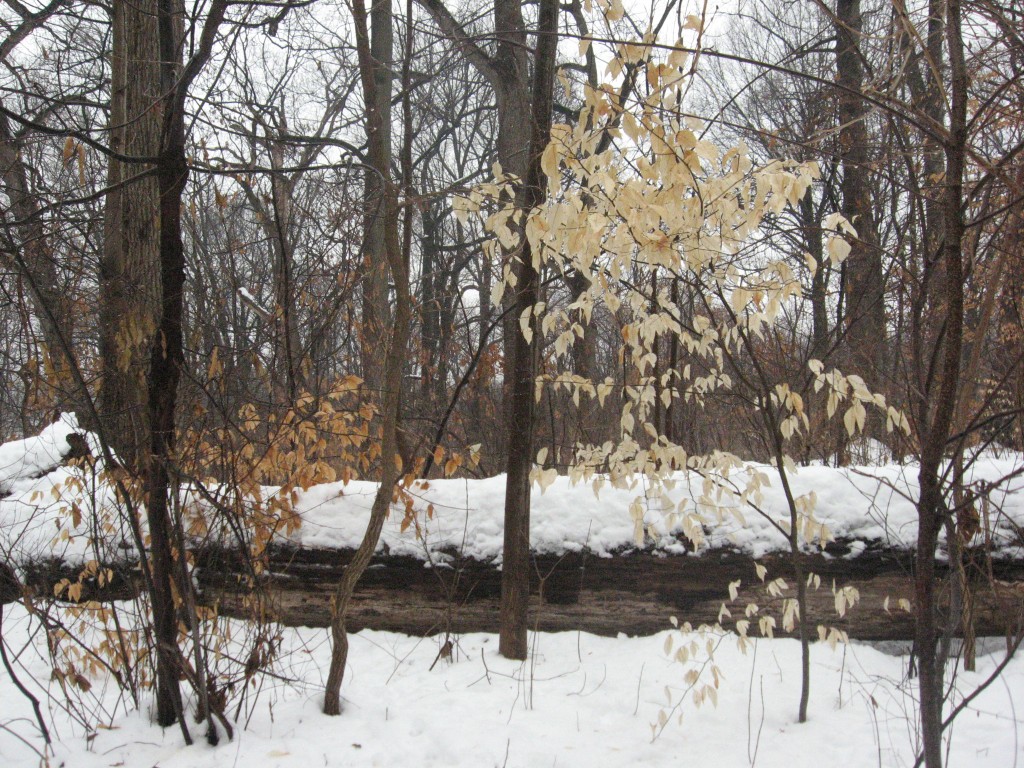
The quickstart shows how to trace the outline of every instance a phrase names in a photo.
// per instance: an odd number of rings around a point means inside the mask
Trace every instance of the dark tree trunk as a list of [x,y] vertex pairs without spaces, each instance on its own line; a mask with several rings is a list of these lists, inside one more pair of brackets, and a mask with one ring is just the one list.
[[273,171],[271,178],[272,220],[263,220],[275,255],[273,272],[275,304],[274,308],[277,368],[276,386],[282,390],[276,397],[277,404],[292,407],[306,388],[304,358],[296,314],[296,299],[293,276],[294,266],[294,244],[292,240],[292,197],[294,190],[294,179],[285,170],[284,146],[279,142],[274,142],[269,149]]
[[99,410],[102,432],[126,467],[143,474],[150,444],[149,413],[146,397],[149,359],[160,310],[159,182],[155,174],[128,181],[149,168],[160,153],[163,121],[160,112],[161,91],[158,31],[158,0],[113,3],[113,45],[111,71],[110,148],[118,154],[141,158],[136,164],[111,159],[109,163],[103,251],[100,266],[100,340],[101,381],[99,393]]
[[968,83],[961,32],[961,13],[959,0],[948,0],[946,8],[946,37],[951,71],[950,94],[950,127],[945,140],[944,155],[946,172],[941,214],[943,225],[941,254],[943,275],[941,302],[945,309],[942,339],[940,378],[934,400],[923,407],[927,419],[922,432],[921,462],[919,474],[921,493],[918,505],[919,527],[915,576],[916,622],[915,647],[918,658],[923,751],[926,768],[942,768],[942,706],[944,698],[944,660],[937,651],[939,633],[934,580],[935,556],[938,535],[949,513],[942,481],[942,466],[960,392],[964,302],[962,246],[965,230],[963,206],[963,189],[967,135],[967,93]]
[[[534,384],[536,374],[536,348],[539,325],[531,318],[530,328],[534,331],[529,339],[516,327],[511,344],[511,400],[508,451],[499,650],[506,658],[525,659],[527,654],[527,614],[529,594],[530,472],[533,462]],[[555,53],[557,49],[558,3],[553,0],[542,0],[540,11],[532,104],[532,131],[523,205],[526,214],[543,202],[546,192],[546,178],[541,168],[541,156],[550,138]],[[524,239],[519,261],[514,266],[517,277],[514,318],[518,323],[524,312],[531,310],[539,299],[539,275],[529,243]]]
[[370,140],[377,142],[376,148],[369,151],[380,153],[382,165],[372,162],[365,173],[364,200],[364,248],[362,345],[362,359],[365,384],[372,398],[380,398],[385,365],[381,353],[386,343],[391,322],[386,248],[387,185],[390,179],[393,64],[393,28],[391,7],[387,1],[374,0],[369,13],[371,27],[370,54],[375,62],[373,96],[367,96],[367,118],[373,126]]
[[[146,508],[150,534],[154,631],[157,644],[157,721],[165,727],[184,716],[180,691],[181,655],[178,643],[178,624],[173,585],[175,569],[181,567],[173,555],[173,526],[169,504],[171,485],[169,464],[174,455],[176,409],[178,385],[184,361],[182,328],[185,261],[181,230],[181,201],[188,175],[186,159],[183,115],[175,114],[173,99],[166,99],[164,105],[163,146],[158,159],[156,177],[159,195],[159,270],[161,302],[156,333],[151,344],[147,395],[150,442],[146,480]],[[162,89],[172,94],[180,71],[180,51],[176,31],[180,23],[173,0],[159,0],[159,61]]]
[[884,278],[876,225],[873,214],[868,130],[865,123],[867,112],[861,92],[864,84],[862,53],[860,47],[863,25],[859,0],[837,0],[836,11],[838,108],[840,153],[842,158],[842,213],[858,233],[852,240],[846,268],[846,338],[851,370],[862,376],[871,388],[878,388],[884,375],[885,325]]

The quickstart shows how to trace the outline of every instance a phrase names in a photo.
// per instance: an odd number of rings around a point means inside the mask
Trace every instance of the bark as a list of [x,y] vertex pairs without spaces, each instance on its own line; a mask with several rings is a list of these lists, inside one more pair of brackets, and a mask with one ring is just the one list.
[[[553,68],[558,9],[557,4],[541,3],[541,26],[534,63],[534,85],[531,93],[527,36],[520,1],[495,0],[493,7],[496,48],[493,57],[480,47],[452,15],[442,0],[417,0],[429,12],[442,31],[456,42],[463,53],[491,86],[496,96],[498,116],[497,156],[504,171],[526,181],[517,195],[517,203],[529,211],[527,198],[545,186],[539,167],[539,156],[550,135]],[[500,651],[511,658],[525,658],[529,559],[529,472],[532,461],[534,350],[519,330],[521,311],[537,302],[537,277],[528,248],[502,255],[512,260],[519,279],[516,292],[505,292],[506,309],[516,307],[503,315],[506,369],[503,398],[508,435],[504,564],[503,579],[508,578],[507,592],[503,586]],[[538,118],[547,124],[547,131],[537,125]],[[489,272],[484,272],[485,289]]]
[[804,235],[804,242],[808,252],[815,261],[817,267],[812,278],[810,297],[812,312],[812,358],[820,358],[827,353],[829,336],[826,270],[823,251],[820,223],[817,218],[813,196],[807,193],[800,201],[799,214],[801,225]]
[[[582,317],[580,321],[584,331],[582,337],[576,337],[573,344],[573,363],[576,374],[590,381],[597,381],[600,377],[598,371],[598,348],[597,327],[595,323],[584,323]],[[604,439],[604,426],[600,421],[600,409],[595,398],[582,394],[578,411],[578,426],[575,439],[584,444],[601,444]],[[590,278],[577,271],[571,271],[566,274],[564,280],[574,299],[589,289]]]
[[[411,302],[405,278],[404,287],[399,288],[394,322],[387,354],[384,379],[382,449],[382,477],[371,510],[369,522],[359,547],[343,573],[331,600],[331,621],[332,651],[325,691],[324,714],[338,716],[341,712],[340,692],[348,656],[347,616],[354,592],[376,549],[400,473],[399,468],[397,431],[402,373],[411,317]],[[391,258],[393,273],[398,281],[406,277],[400,258]],[[397,248],[397,226],[394,238],[389,238]],[[393,216],[397,217],[397,212],[392,205]]]
[[126,179],[153,168],[153,161],[160,152],[162,123],[159,106],[161,93],[157,21],[157,0],[113,3],[113,47],[111,59],[110,149],[117,153],[140,158],[138,162],[127,163],[111,158],[108,169],[108,184],[111,188],[106,200],[104,246],[100,266],[100,349],[101,377],[99,404],[101,426],[112,447],[126,466],[141,473],[150,441],[146,392],[150,348],[155,332],[160,303],[159,232],[159,185],[155,173],[118,187]]
[[[448,389],[448,378],[450,371],[450,347],[454,317],[453,301],[458,294],[459,273],[462,262],[461,252],[457,257],[459,264],[446,267],[442,257],[443,233],[439,212],[432,206],[422,212],[423,235],[421,239],[421,253],[422,265],[420,310],[421,316],[421,328],[420,385],[422,401],[427,408],[443,407]],[[485,302],[480,309],[487,307]]]
[[[181,655],[178,645],[178,625],[173,584],[175,568],[180,567],[173,554],[173,530],[168,498],[171,486],[169,463],[174,453],[177,388],[184,361],[182,327],[185,260],[181,232],[181,199],[188,174],[185,153],[183,118],[168,113],[168,124],[162,131],[166,137],[158,157],[156,179],[158,186],[158,245],[160,301],[157,331],[151,342],[147,394],[150,444],[146,480],[146,510],[149,527],[153,579],[152,598],[157,655],[157,721],[164,727],[179,719],[184,723],[179,680],[182,675]],[[158,0],[158,40],[160,85],[173,91],[180,69],[180,49],[175,28],[180,22],[172,0]]]
[[370,154],[376,156],[365,173],[364,190],[365,214],[363,255],[364,259],[362,340],[362,359],[365,384],[372,398],[380,397],[385,366],[380,352],[386,342],[391,321],[389,302],[387,243],[387,185],[390,179],[393,64],[393,28],[390,3],[385,0],[375,0],[370,10],[370,55],[374,62],[372,95],[366,94],[367,125]]
[[[400,412],[402,375],[409,335],[412,302],[409,289],[408,270],[404,260],[399,235],[399,213],[394,186],[390,180],[391,132],[375,130],[375,117],[372,112],[367,115],[369,138],[369,163],[383,183],[383,206],[380,219],[384,235],[382,256],[385,260],[379,267],[386,277],[389,272],[396,289],[395,315],[384,364],[382,403],[383,416],[381,456],[382,460],[381,481],[371,509],[370,518],[361,543],[343,574],[332,599],[331,616],[332,653],[325,690],[324,714],[337,716],[341,711],[340,693],[348,652],[346,617],[354,591],[376,548],[401,471],[398,455],[398,427]],[[380,75],[382,69],[390,73],[390,65],[376,58],[371,48],[365,8],[361,0],[353,0],[360,68],[367,103],[377,103],[376,87],[383,84],[390,92],[390,74],[385,84]],[[392,32],[378,29],[378,25],[392,26],[390,3],[379,1],[373,10],[372,22],[375,36],[380,32],[390,38]]]
[[803,724],[807,721],[810,687],[810,632],[811,620],[805,571],[803,562],[804,556],[801,548],[799,518],[795,498],[790,485],[784,459],[783,446],[777,430],[773,430],[775,437],[775,452],[774,459],[790,512],[789,543],[791,568],[797,591],[796,599],[800,614],[798,628],[801,651],[801,691],[798,709],[798,722]]
[[[539,335],[539,323],[531,319],[532,336],[529,340],[518,328],[513,334],[511,345],[511,399],[505,505],[502,591],[499,642],[499,652],[507,658],[525,659],[527,654],[527,615],[529,599],[530,472],[533,462],[534,385],[536,375],[536,345]],[[558,3],[554,0],[543,0],[540,10],[532,103],[532,132],[530,144],[530,163],[526,177],[523,206],[527,214],[543,201],[546,191],[546,178],[540,163],[542,153],[550,138],[555,53],[557,49]],[[539,296],[539,273],[529,243],[524,240],[519,260],[513,265],[517,275],[516,310],[511,314],[516,322],[537,303]]]
[[[617,634],[648,635],[663,631],[670,614],[695,626],[716,623],[730,581],[743,580],[744,593],[778,618],[779,601],[763,602],[754,562],[764,565],[773,577],[783,577],[791,585],[787,597],[795,597],[796,585],[790,552],[776,552],[756,559],[730,548],[667,556],[662,552],[635,550],[605,558],[585,550],[551,555],[534,552],[531,572],[531,625],[545,632],[584,631],[611,637]],[[428,636],[449,629],[454,632],[492,632],[500,601],[501,573],[492,561],[456,557],[450,569],[426,569],[421,558],[376,553],[348,605],[348,630],[370,629]],[[856,640],[912,640],[915,632],[914,616],[902,610],[883,611],[883,601],[914,600],[913,551],[890,548],[877,541],[854,557],[850,539],[830,542],[825,553],[802,552],[804,572],[820,575],[822,588],[806,590],[807,623],[813,637],[815,615]],[[271,618],[290,626],[329,627],[331,622],[331,603],[338,581],[352,559],[353,551],[280,546],[269,550],[267,569],[257,583],[240,577],[250,572],[237,551],[207,548],[196,552],[201,604],[220,607],[222,615],[251,617],[253,594],[262,594]],[[992,588],[977,588],[976,616],[980,635],[998,636],[1016,632],[1016,619],[1024,605],[1024,562],[1007,558],[992,561],[992,579],[980,558],[968,575],[974,585],[993,584]],[[834,597],[828,586],[833,582],[858,588],[862,600],[842,617],[835,614]],[[26,573],[28,587],[43,590],[81,569],[53,571],[42,568]],[[948,563],[937,564],[936,587],[949,577]],[[112,595],[94,591],[90,583],[82,599],[103,599]],[[744,618],[731,604],[735,618]]]
[[943,290],[942,303],[946,307],[939,385],[934,401],[925,406],[928,420],[923,433],[919,478],[921,494],[918,504],[919,527],[915,576],[916,622],[915,643],[920,673],[919,684],[924,762],[927,768],[940,768],[942,761],[942,716],[944,665],[938,651],[938,622],[934,579],[937,538],[948,512],[941,476],[941,465],[955,415],[960,386],[964,301],[962,246],[965,229],[963,206],[963,187],[967,133],[966,107],[968,82],[961,33],[959,0],[948,0],[946,11],[946,36],[951,68],[950,128],[945,140],[946,183],[942,199],[943,240],[942,245]]
[[884,278],[876,225],[873,214],[868,130],[865,123],[867,112],[861,92],[864,85],[864,70],[860,42],[863,32],[860,0],[836,0],[836,52],[838,95],[839,141],[842,158],[842,213],[857,231],[846,264],[846,340],[853,371],[861,374],[871,388],[878,389],[884,375],[885,326]]
[[296,177],[287,175],[284,170],[285,161],[283,144],[275,142],[270,148],[271,165],[274,170],[271,179],[273,214],[272,222],[264,220],[271,240],[274,257],[275,316],[277,345],[276,355],[278,366],[278,387],[283,383],[284,391],[278,398],[279,403],[291,407],[306,388],[303,353],[295,311],[296,305],[293,281],[294,245],[292,238],[292,207],[291,203]]
[[[140,338],[111,340],[119,357],[113,361],[115,383],[125,383],[124,389],[111,390],[111,381],[103,380],[108,396],[105,405],[111,407],[110,393],[138,398],[124,404],[133,429],[145,423],[149,444],[130,444],[137,467],[145,470],[146,511],[150,537],[150,586],[157,660],[157,722],[164,727],[178,721],[187,743],[192,742],[185,721],[179,683],[183,673],[174,589],[191,588],[182,558],[174,557],[174,527],[168,502],[171,489],[171,462],[174,456],[178,382],[184,365],[183,328],[185,261],[181,220],[181,202],[188,176],[184,119],[186,91],[211,53],[215,35],[226,10],[226,2],[218,0],[212,4],[196,52],[184,69],[181,65],[184,10],[177,0],[159,0],[151,5],[115,3],[115,28],[120,26],[123,38],[115,57],[115,85],[122,87],[121,105],[113,109],[113,130],[129,153],[155,148],[155,174],[143,187],[130,187],[115,195],[108,209],[108,235],[114,235],[104,259],[114,255],[123,272],[103,275],[120,302],[129,301],[124,291],[145,279],[146,297],[132,297],[132,311],[146,309],[145,322],[151,325],[147,363],[133,359],[126,369],[123,357],[135,357]],[[159,98],[142,113],[135,112],[151,97],[154,84]],[[145,259],[129,250],[139,242],[147,248]],[[146,69],[145,77],[123,68],[137,65]],[[110,232],[119,221],[130,231]],[[151,115],[160,118],[154,132],[149,122]],[[211,723],[208,737],[215,742],[217,734]],[[156,182],[156,197],[152,198],[149,181]],[[160,298],[155,308],[149,304],[154,295]],[[122,122],[125,117],[136,117],[130,125]],[[140,374],[144,390],[137,389]],[[155,240],[155,257],[149,252]],[[102,308],[110,313],[115,304]],[[112,175],[124,170],[112,167]],[[129,439],[138,441],[137,431]]]
[[[176,344],[173,315],[181,300],[180,283],[174,288],[174,261],[182,259],[180,235],[176,255],[171,253],[174,219],[169,197],[160,197],[174,189],[184,171],[177,157],[162,149],[162,68],[164,0],[144,0],[140,3],[115,2],[113,6],[113,36],[110,133],[111,150],[140,159],[136,164],[110,159],[105,219],[105,242],[100,267],[100,351],[102,374],[99,396],[101,430],[125,466],[144,477],[147,499],[146,512],[150,530],[151,596],[156,646],[157,723],[165,727],[180,719],[183,705],[179,687],[180,667],[172,582],[171,528],[167,506],[168,473],[166,459],[173,445],[173,419],[176,362],[171,357],[180,346],[180,307]],[[156,172],[118,187],[126,179],[152,167],[157,158]],[[155,334],[159,317],[161,336]],[[166,296],[161,287],[168,280]]]

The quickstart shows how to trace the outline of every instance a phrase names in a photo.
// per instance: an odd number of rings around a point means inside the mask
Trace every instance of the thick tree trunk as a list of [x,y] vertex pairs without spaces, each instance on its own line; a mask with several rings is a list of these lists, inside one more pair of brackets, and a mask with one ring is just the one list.
[[99,413],[104,436],[127,467],[142,473],[150,444],[146,387],[150,350],[156,328],[160,302],[159,183],[155,174],[127,181],[151,167],[161,148],[161,91],[158,49],[158,0],[113,3],[113,49],[111,60],[110,148],[115,152],[141,159],[136,164],[109,160],[103,255],[100,264],[100,337],[101,383],[99,393]]
[[[180,213],[172,210],[185,176],[183,143],[178,157],[163,143],[162,54],[167,33],[162,28],[166,0],[144,0],[140,3],[114,2],[110,146],[115,152],[140,158],[137,164],[110,159],[105,227],[105,245],[100,267],[100,351],[101,359],[100,414],[102,434],[128,468],[144,477],[150,540],[150,582],[157,664],[157,722],[166,727],[182,717],[177,623],[173,594],[171,527],[167,506],[169,485],[167,460],[173,447],[177,362],[173,358],[181,350],[180,311],[183,267],[175,264],[183,259],[180,237]],[[157,157],[156,173],[128,182],[129,178],[151,168]],[[174,59],[165,64],[175,69]]]
[[[762,604],[754,557],[728,548],[674,555],[636,550],[610,557],[599,557],[586,550],[557,554],[533,553],[530,574],[531,627],[547,632],[581,631],[613,636],[620,632],[643,635],[664,631],[670,615],[696,626],[716,623],[729,583],[738,579],[753,591],[742,593]],[[494,617],[500,605],[501,573],[493,562],[458,557],[449,569],[425,569],[421,559],[377,553],[357,586],[346,615],[348,630],[369,629],[427,635],[442,632],[495,632]],[[823,588],[806,590],[807,622],[814,617],[858,640],[912,640],[916,631],[913,615],[904,611],[882,609],[886,596],[891,604],[914,599],[913,551],[887,548],[876,542],[855,556],[850,539],[830,543],[826,553],[801,553],[804,572],[820,575]],[[247,569],[238,552],[212,548],[196,552],[197,576],[203,605],[219,606],[222,615],[250,617],[254,591],[264,595],[261,603],[275,620],[290,626],[329,627],[332,619],[331,605],[337,584],[352,559],[353,551],[280,546],[270,549],[268,566],[258,585],[239,577]],[[1010,559],[994,560],[991,575],[983,565],[971,566],[969,580],[976,592],[975,612],[979,635],[998,636],[1016,632],[1016,619],[1024,605],[1024,563]],[[755,559],[774,577],[784,577],[791,586],[785,597],[793,597],[796,589],[791,552],[778,552]],[[26,574],[27,585],[44,590],[79,569],[53,570],[43,566]],[[841,618],[835,614],[834,596],[827,584],[858,588],[861,601]],[[936,589],[949,577],[948,563],[936,563]],[[778,600],[761,606],[778,617]],[[83,599],[104,599],[96,590]],[[131,569],[116,572],[130,578]]]
[[857,231],[847,260],[846,305],[846,338],[851,370],[862,376],[871,388],[879,388],[884,374],[885,327],[884,278],[876,225],[873,214],[868,131],[865,123],[867,112],[861,93],[863,86],[863,66],[860,45],[863,25],[859,0],[836,0],[836,49],[840,151],[842,155],[842,213]]
[[[182,557],[174,558],[175,529],[169,504],[175,443],[177,392],[184,361],[183,330],[185,255],[181,229],[181,202],[188,175],[184,121],[185,98],[190,84],[210,56],[214,39],[227,7],[223,0],[212,2],[195,53],[184,70],[181,65],[184,10],[179,0],[157,0],[148,4],[114,3],[115,43],[112,114],[112,142],[124,153],[155,161],[155,174],[112,193],[107,209],[107,247],[103,262],[101,322],[119,309],[126,315],[114,334],[104,326],[100,350],[111,356],[104,360],[103,425],[112,439],[121,439],[132,467],[144,475],[150,540],[147,578],[153,610],[157,665],[157,720],[164,727],[178,721],[186,742],[192,742],[185,722],[179,681],[183,677],[174,589],[191,589]],[[110,176],[118,180],[130,170],[112,162]],[[132,428],[130,435],[110,433],[112,426],[123,422]],[[217,736],[211,725],[209,735],[213,742]]]

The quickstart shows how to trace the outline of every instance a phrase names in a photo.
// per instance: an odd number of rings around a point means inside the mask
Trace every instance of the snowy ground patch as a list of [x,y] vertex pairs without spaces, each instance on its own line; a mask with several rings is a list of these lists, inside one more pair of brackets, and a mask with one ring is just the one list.
[[[799,645],[794,639],[759,640],[743,655],[730,635],[719,641],[714,659],[722,673],[717,708],[707,703],[697,709],[686,693],[685,672],[696,664],[680,665],[664,656],[666,633],[646,638],[606,638],[577,633],[531,635],[531,659],[524,664],[500,658],[494,635],[476,634],[459,637],[452,662],[437,659],[440,640],[366,631],[354,635],[343,692],[345,712],[337,719],[321,715],[322,686],[329,653],[326,630],[282,629],[277,676],[253,686],[239,713],[235,739],[212,748],[201,742],[184,748],[180,731],[153,726],[148,710],[126,713],[110,680],[95,679],[92,692],[111,714],[103,727],[88,734],[71,722],[49,673],[42,636],[27,636],[34,621],[19,607],[9,607],[3,629],[20,675],[41,698],[56,740],[49,764],[80,767],[149,766],[180,768],[351,766],[477,768],[493,766],[651,766],[712,765],[720,767],[817,768],[823,765],[912,766],[916,750],[915,685],[905,677],[907,659],[866,645],[813,646],[811,720],[803,726],[795,722],[799,682]],[[961,716],[951,731],[949,764],[1009,768],[1019,763],[1024,736],[1024,661],[1018,658]],[[6,766],[38,766],[43,748],[28,705],[5,675],[0,678],[0,763]],[[951,703],[957,703],[992,671],[1003,655],[995,650],[978,659],[978,673],[959,673]],[[673,717],[657,738],[652,740],[652,725],[666,709]]]

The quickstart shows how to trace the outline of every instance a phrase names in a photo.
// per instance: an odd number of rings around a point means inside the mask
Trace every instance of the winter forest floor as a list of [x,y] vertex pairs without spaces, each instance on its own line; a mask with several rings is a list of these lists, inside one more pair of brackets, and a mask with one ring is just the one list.
[[[496,636],[478,633],[458,638],[452,659],[438,658],[440,641],[365,630],[354,636],[344,690],[344,712],[339,719],[320,714],[323,678],[329,655],[326,630],[280,629],[280,663],[240,700],[235,738],[212,748],[203,742],[185,748],[180,731],[153,726],[148,704],[130,712],[109,679],[97,679],[80,704],[103,713],[99,729],[86,733],[54,697],[42,705],[56,742],[49,754],[49,765],[194,767],[349,766],[668,766],[708,764],[718,766],[911,766],[916,750],[914,683],[906,678],[907,655],[862,644],[813,646],[810,722],[798,724],[795,717],[799,685],[799,645],[793,639],[756,640],[741,654],[734,636],[699,638],[697,658],[682,665],[665,654],[667,637],[676,649],[685,637],[676,631],[645,638],[605,638],[577,633],[531,635],[532,658],[523,664],[498,657]],[[1017,766],[1024,758],[1024,660],[1018,657],[958,718],[948,740],[950,766]],[[7,766],[41,765],[43,747],[28,704],[5,675],[0,681],[0,763]],[[19,676],[45,689],[51,668],[40,635],[26,636],[32,623],[21,607],[12,607],[3,622],[7,643],[16,653]],[[974,673],[957,672],[953,706],[988,676],[1004,655],[1001,642],[989,641]],[[716,707],[708,697],[698,708],[686,679],[688,670],[703,669],[697,688],[713,680],[705,645],[710,638],[720,678]],[[663,729],[651,729],[663,711],[669,717]]]
[[[745,650],[732,633],[685,634],[664,621],[665,631],[649,637],[601,637],[581,632],[533,633],[526,663],[500,658],[494,634],[454,634],[450,658],[441,653],[446,637],[423,638],[367,629],[354,635],[343,689],[343,716],[330,719],[320,713],[330,653],[327,630],[250,624],[221,617],[218,632],[208,634],[217,684],[226,694],[235,736],[209,747],[198,725],[190,728],[198,744],[186,748],[179,728],[162,730],[153,723],[151,693],[142,691],[134,703],[107,668],[68,667],[77,640],[100,645],[112,625],[90,627],[88,610],[42,599],[48,614],[30,612],[21,601],[4,607],[3,641],[16,676],[39,700],[54,743],[46,748],[28,700],[5,671],[0,671],[0,766],[130,767],[441,766],[448,768],[710,764],[722,767],[914,766],[918,748],[916,681],[910,677],[907,645],[817,642],[812,645],[810,722],[796,723],[800,683],[800,645],[793,639],[761,637],[754,617]],[[81,467],[60,467],[59,445],[75,425],[64,422],[36,438],[0,446],[0,538],[4,559],[19,569],[42,555],[82,563],[95,551],[93,510],[109,506]],[[945,740],[949,766],[1016,766],[1024,763],[1024,658],[1018,653],[980,695],[963,703],[1006,657],[1004,639],[980,642],[976,673],[950,661],[954,678],[946,710],[962,707]],[[903,548],[914,540],[914,468],[891,465],[853,470],[806,466],[792,478],[799,494],[816,493],[815,519],[854,544],[848,558],[877,542]],[[441,563],[453,547],[465,556],[490,562],[500,557],[502,479],[444,480],[413,489],[423,529],[402,531],[400,514],[392,514],[382,544],[388,552]],[[559,478],[543,493],[534,491],[533,549],[550,555],[586,549],[599,558],[631,544],[638,525],[627,509],[643,488],[600,490]],[[372,483],[318,485],[298,495],[294,507],[302,525],[289,534],[291,544],[348,548],[358,537],[373,493]],[[1013,560],[1021,557],[1024,496],[1015,477],[1000,486],[992,483],[1021,464],[1019,455],[988,457],[974,465],[970,482],[987,483],[993,551]],[[705,510],[703,547],[731,546],[756,557],[784,548],[770,524],[727,493],[716,498],[715,512]],[[662,514],[685,498],[694,510],[708,486],[683,474],[673,488],[644,497],[642,520],[649,546],[666,556],[688,557],[674,526]],[[783,515],[776,486],[761,489],[761,507],[771,516]],[[120,631],[139,627],[136,604],[119,604]],[[255,648],[267,667],[247,680],[238,674]],[[130,545],[107,536],[102,554],[131,555]],[[56,638],[64,643],[61,672],[55,673],[50,651]],[[745,464],[730,481],[739,484],[763,468]]]

